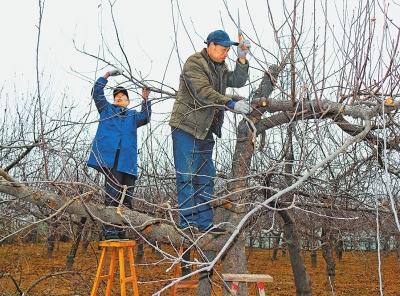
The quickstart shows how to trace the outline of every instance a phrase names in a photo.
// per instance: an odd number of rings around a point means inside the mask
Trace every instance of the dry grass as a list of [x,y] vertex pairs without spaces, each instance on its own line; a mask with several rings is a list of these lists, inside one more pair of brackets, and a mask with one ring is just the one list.
[[[2,275],[0,279],[0,295],[19,295],[10,275],[22,291],[26,291],[30,285],[41,277],[52,273],[65,271],[66,257],[69,253],[70,243],[59,243],[52,259],[46,258],[46,244],[38,244],[4,245],[0,247],[0,271]],[[336,263],[337,270],[335,290],[334,294],[326,290],[325,265],[320,254],[318,254],[318,267],[313,269],[311,266],[309,253],[305,252],[305,257],[307,268],[312,280],[313,295],[350,295],[354,296],[379,295],[377,260],[377,254],[373,252],[345,252],[342,261]],[[92,243],[86,253],[79,251],[72,273],[62,274],[48,278],[42,281],[32,289],[29,295],[89,295],[99,256],[99,251],[96,243]],[[274,277],[274,282],[267,285],[267,295],[271,296],[296,295],[288,256],[284,257],[280,256],[276,262],[271,260],[272,251],[261,249],[248,249],[249,269],[251,273],[268,273]],[[144,263],[137,266],[137,271],[140,283],[139,285],[140,295],[150,295],[161,287],[172,275],[166,271],[170,265],[166,262],[158,262],[160,257],[146,247],[145,252]],[[386,257],[382,257],[382,268],[384,295],[389,296],[400,295],[400,262],[393,253]],[[221,295],[221,281],[215,276],[214,295]],[[250,295],[255,295],[255,286],[250,286]],[[195,295],[191,292],[181,291],[180,295]],[[221,269],[218,265],[216,274]],[[115,291],[114,295],[120,294]]]

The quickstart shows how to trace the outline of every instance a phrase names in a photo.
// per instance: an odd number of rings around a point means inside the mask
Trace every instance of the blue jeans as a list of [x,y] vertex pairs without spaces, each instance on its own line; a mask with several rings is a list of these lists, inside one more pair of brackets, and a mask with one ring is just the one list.
[[204,140],[195,139],[191,134],[176,128],[172,132],[174,161],[176,172],[176,183],[178,195],[178,201],[180,217],[180,227],[185,227],[189,225],[194,225],[201,229],[207,229],[213,222],[213,211],[210,203],[206,203],[212,200],[214,192],[214,179],[216,174],[212,156],[213,149],[215,142],[210,132]]

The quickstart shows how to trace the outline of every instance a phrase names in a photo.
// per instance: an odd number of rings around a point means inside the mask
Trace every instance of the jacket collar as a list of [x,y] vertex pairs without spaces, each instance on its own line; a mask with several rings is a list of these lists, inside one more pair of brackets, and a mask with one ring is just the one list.
[[129,109],[125,107],[122,107],[112,104],[114,108],[114,112],[118,114],[116,115],[122,115],[122,116],[126,115],[126,111]]

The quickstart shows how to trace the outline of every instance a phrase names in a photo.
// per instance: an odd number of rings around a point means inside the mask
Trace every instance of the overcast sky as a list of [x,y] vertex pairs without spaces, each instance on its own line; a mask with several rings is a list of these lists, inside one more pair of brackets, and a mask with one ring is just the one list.
[[[223,0],[182,1],[156,0],[135,1],[131,0],[116,0],[113,9],[122,44],[127,54],[135,75],[149,80],[160,81],[165,77],[166,84],[174,88],[178,87],[181,64],[177,56],[183,61],[196,50],[200,50],[204,46],[203,41],[209,32],[223,27],[233,39],[237,39],[237,27],[228,14]],[[118,46],[110,14],[110,3],[105,0],[72,0],[66,1],[48,0],[45,2],[39,53],[39,69],[42,74],[41,85],[44,100],[58,99],[64,91],[71,102],[86,102],[89,96],[91,84],[96,77],[103,74],[104,69],[96,73],[96,69],[103,67],[103,63],[80,53],[74,47],[74,40],[78,47],[96,55],[101,54],[109,48],[115,58],[108,53],[104,54],[113,62],[124,59]],[[15,100],[14,89],[23,94],[34,93],[36,89],[35,63],[38,16],[38,0],[19,0],[3,1],[0,11],[0,23],[2,42],[0,50],[0,88],[4,88],[1,97],[1,104]],[[244,0],[227,0],[229,10],[236,21],[239,8],[242,30],[252,38],[259,38],[264,48],[276,53],[277,49],[268,17],[267,0],[248,0],[247,4],[254,24],[251,23]],[[284,20],[281,1],[269,1],[272,8],[276,27],[282,26]],[[342,1],[328,1],[332,6],[329,12],[333,24],[338,17],[334,6],[341,5]],[[355,4],[363,1],[348,1],[348,15],[352,14],[355,8]],[[311,9],[306,7],[305,26],[312,18]],[[398,5],[391,5],[390,14],[398,17]],[[260,48],[253,46],[252,50],[255,55],[264,58],[260,53]],[[260,77],[262,73],[252,68],[251,73],[253,77]],[[274,63],[274,57],[266,55],[267,63]],[[291,9],[294,1],[285,1]],[[250,57],[250,65],[259,66]],[[179,52],[173,49],[175,41],[179,48]],[[321,8],[321,1],[316,1],[316,6]],[[248,87],[238,92],[248,93]],[[166,102],[167,109],[171,107],[171,102]],[[235,58],[234,52],[230,52],[230,57]],[[313,1],[306,1],[307,5],[312,5]],[[384,4],[394,1],[379,1]],[[118,78],[110,83],[119,83]],[[177,36],[173,31],[177,27]],[[254,28],[258,31],[256,36]],[[321,9],[320,16],[324,13]]]
[[[223,0],[181,1],[155,0],[134,1],[130,0],[116,0],[113,9],[120,39],[136,77],[143,76],[151,85],[153,81],[163,81],[174,90],[178,88],[180,70],[183,62],[193,53],[202,49],[208,33],[217,29],[225,29],[233,40],[237,39],[236,21],[239,8],[241,27],[245,33],[254,34],[244,1],[240,0],[227,0],[229,9],[235,22],[229,17]],[[48,121],[56,120],[59,113],[59,102],[64,99],[63,106],[72,108],[74,121],[82,122],[84,116],[90,111],[89,122],[97,120],[98,114],[91,103],[90,92],[93,81],[111,67],[104,68],[104,63],[78,52],[74,47],[74,42],[77,47],[95,55],[105,56],[111,62],[123,61],[123,55],[118,45],[111,15],[109,0],[71,0],[67,1],[45,0],[39,49],[40,88],[43,105],[51,105],[54,111],[48,114]],[[17,103],[23,108],[32,106],[36,99],[36,70],[35,66],[39,13],[38,0],[3,1],[0,11],[0,23],[2,43],[0,50],[0,91],[0,101],[3,111],[7,105],[11,111]],[[251,0],[248,4],[260,38],[266,48],[272,47],[272,31],[267,19],[268,9],[265,0]],[[165,135],[169,133],[168,120],[173,103],[172,99],[157,102],[156,96],[152,119],[153,133]],[[130,93],[131,107],[138,107],[140,102],[134,93]],[[109,86],[113,86],[124,81],[120,76],[109,80]],[[94,132],[97,124],[93,123],[85,127],[90,133]],[[239,94],[245,95],[249,94],[249,86],[238,90]],[[252,70],[252,75],[260,78],[261,72]],[[235,52],[230,52],[230,57],[235,60]],[[253,50],[256,54],[259,49],[253,46]],[[0,111],[0,120],[4,113]]]
[[[174,12],[171,7],[171,1],[163,0],[148,0],[144,1],[118,0],[113,8],[122,43],[130,60],[132,67],[148,79],[161,80],[168,62],[169,57],[175,41],[174,24],[178,27],[178,43],[181,59],[185,60],[194,51],[191,40],[198,51],[204,46],[202,42],[210,31],[222,28],[222,21],[231,38],[237,38],[237,29],[227,15],[223,1],[210,0],[202,1],[179,1],[182,15],[192,40],[187,37],[174,1]],[[96,60],[81,54],[74,49],[73,40],[75,40],[78,47],[83,48],[91,53],[96,54],[107,45],[119,59],[123,57],[118,48],[110,14],[110,6],[108,1],[100,0],[72,0],[68,1],[46,0],[44,7],[39,57],[39,67],[44,76],[42,82],[44,87],[49,84],[56,93],[67,87],[70,95],[76,96],[83,92],[88,93],[88,84],[85,80],[85,76],[92,79],[102,73],[95,74],[96,68],[104,64],[96,64]],[[13,0],[15,1],[3,1],[0,16],[2,43],[0,58],[0,85],[9,88],[15,85],[20,89],[34,91],[36,82],[35,63],[38,16],[38,1]],[[180,67],[176,51],[174,51],[166,73],[166,82],[177,88]],[[266,24],[267,7],[264,1],[253,1],[264,11],[259,11],[260,21]],[[249,30],[247,12],[242,5],[241,20],[243,28]],[[236,19],[239,1],[229,1],[229,6]],[[263,35],[262,28],[259,33]]]

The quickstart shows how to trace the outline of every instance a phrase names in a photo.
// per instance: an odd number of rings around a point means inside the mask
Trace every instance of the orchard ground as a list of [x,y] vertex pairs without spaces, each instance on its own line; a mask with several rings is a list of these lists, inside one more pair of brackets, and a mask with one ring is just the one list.
[[[66,258],[71,247],[71,243],[57,243],[52,258],[47,258],[47,247],[46,243],[36,244],[5,244],[0,246],[0,295],[20,295],[34,285],[28,295],[32,296],[37,295],[43,296],[60,295],[89,295],[100,254],[97,243],[92,242],[85,253],[80,248],[73,268],[69,273],[65,271]],[[325,264],[320,252],[317,256],[317,268],[312,268],[311,264],[310,253],[305,251],[304,255],[307,268],[311,278],[313,295],[334,295],[338,296],[347,295],[357,296],[374,295],[380,295],[379,287],[378,258],[376,252],[344,252],[342,261],[336,261],[336,280],[334,292],[327,290]],[[266,285],[267,295],[273,296],[295,295],[295,290],[291,268],[289,255],[283,256],[280,251],[276,261],[272,261],[272,250],[255,248],[248,248],[246,252],[249,260],[249,272],[254,273],[267,273],[274,277],[274,282]],[[168,282],[173,276],[173,272],[168,270],[171,264],[146,246],[142,263],[136,265],[139,284],[139,291],[141,296],[151,295]],[[381,266],[384,296],[400,296],[400,261],[393,252],[381,257]],[[219,276],[220,266],[218,265],[214,274],[213,295],[222,295],[221,282]],[[196,295],[193,291],[187,291],[180,290],[179,295]],[[249,285],[250,295],[256,295],[255,286]],[[173,252],[172,248],[166,247],[166,251]],[[119,295],[116,289],[112,295]]]

